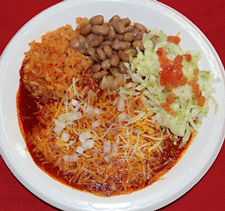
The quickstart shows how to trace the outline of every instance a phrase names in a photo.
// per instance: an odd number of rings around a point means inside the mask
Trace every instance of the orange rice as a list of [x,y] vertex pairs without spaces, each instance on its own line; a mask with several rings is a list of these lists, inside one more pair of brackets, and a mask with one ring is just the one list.
[[24,68],[23,69],[22,77],[26,87],[35,97],[41,97],[43,101],[51,99],[56,100],[61,99],[64,93],[68,88],[72,82],[73,77],[77,78],[78,74],[82,72],[87,70],[92,64],[92,60],[79,52],[72,49],[69,45],[70,40],[72,40],[75,36],[79,36],[77,32],[69,25],[66,25],[54,31],[48,33],[42,36],[42,41],[40,42],[33,41],[29,44],[31,49],[25,53],[25,58],[23,64]]

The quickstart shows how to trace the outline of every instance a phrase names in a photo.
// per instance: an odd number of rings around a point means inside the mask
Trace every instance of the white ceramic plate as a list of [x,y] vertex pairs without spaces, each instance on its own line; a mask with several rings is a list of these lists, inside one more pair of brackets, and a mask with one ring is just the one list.
[[[166,205],[180,197],[197,183],[207,171],[215,159],[222,145],[225,131],[224,125],[225,115],[225,83],[224,70],[221,62],[217,54],[211,44],[198,28],[183,16],[169,7],[155,1],[145,0],[81,0],[75,0],[62,2],[44,11],[35,17],[24,26],[14,37],[10,42],[1,56],[0,67],[0,134],[1,140],[0,144],[3,158],[11,171],[23,185],[40,198],[54,206],[64,210],[154,210]],[[45,32],[59,27],[66,24],[70,24],[75,28],[75,18],[79,16],[84,17],[90,17],[98,14],[103,14],[106,20],[110,19],[113,15],[118,14],[122,17],[129,17],[132,21],[136,21],[144,24],[150,29],[155,28],[163,29],[168,35],[174,35],[180,31],[182,40],[181,43],[183,49],[193,49],[201,52],[202,58],[199,64],[201,69],[209,70],[222,80],[214,86],[217,91],[214,96],[219,105],[219,110],[215,116],[215,108],[211,105],[209,116],[203,120],[203,124],[197,136],[187,151],[177,165],[165,175],[161,180],[146,188],[128,195],[117,196],[108,198],[102,198],[91,194],[78,191],[68,187],[58,182],[50,177],[38,168],[34,163],[30,155],[25,149],[25,143],[20,132],[17,119],[16,106],[16,95],[19,83],[19,70],[24,57],[23,53],[29,49],[28,43],[34,39],[38,39]]]

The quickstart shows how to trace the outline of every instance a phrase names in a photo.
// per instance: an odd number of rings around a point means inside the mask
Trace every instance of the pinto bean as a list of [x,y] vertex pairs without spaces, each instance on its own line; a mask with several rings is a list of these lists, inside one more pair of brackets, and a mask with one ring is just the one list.
[[87,47],[87,54],[91,55],[89,56],[94,60],[92,61],[99,62],[99,59],[96,53],[94,48],[89,47],[88,49]]
[[134,35],[135,37],[139,32],[140,30],[138,28],[134,27],[132,31],[132,32]]
[[91,43],[90,41],[90,46],[92,47],[96,47],[100,45],[104,39],[104,37],[100,35],[101,36],[96,36],[92,41]]
[[118,66],[120,59],[118,55],[117,54],[113,54],[110,59],[110,62],[111,66],[115,66],[114,67]]
[[107,70],[103,70],[98,72],[97,72],[93,74],[93,78],[97,80],[101,80],[102,78],[108,74]]
[[131,44],[130,42],[120,41],[116,41],[118,42],[114,42],[112,46],[113,49],[118,51],[119,50],[125,50],[126,48],[130,48]]
[[132,46],[136,49],[138,46],[140,50],[144,50],[144,45],[143,47],[142,41],[138,40],[135,40],[132,44]]
[[137,28],[141,31],[147,32],[147,28],[143,25],[139,23],[134,23],[134,26]]
[[129,42],[133,41],[134,39],[134,34],[131,32],[126,32],[123,36],[123,40]]
[[121,49],[118,53],[119,56],[121,60],[125,62],[129,62],[129,58],[126,52],[125,51],[121,51]]
[[133,48],[129,49],[129,50],[132,57],[136,57],[137,53],[136,49]]
[[127,26],[126,27],[126,32],[131,32],[134,28],[134,26],[133,25],[129,25]]
[[121,34],[117,34],[116,37],[117,40],[122,41],[123,39],[123,35]]
[[89,44],[86,39],[82,36],[78,37],[80,38],[75,38],[70,41],[70,46],[74,49],[82,53],[86,53],[86,51],[89,46]]
[[92,30],[92,31],[94,34],[106,36],[108,34],[109,30],[109,26],[106,24],[102,24],[104,25],[93,25]]
[[90,33],[92,29],[92,28],[91,24],[89,24],[85,25],[85,26],[81,28],[80,32],[82,35],[86,35]]
[[87,52],[90,56],[91,55],[95,54],[95,49],[90,47],[88,49],[87,47]]
[[120,62],[119,65],[119,70],[122,74],[126,74],[127,73],[127,69],[125,65],[124,66],[124,62]]
[[112,17],[109,22],[110,24],[114,24],[114,23],[119,21],[121,19],[119,15],[116,15]]
[[110,60],[108,59],[106,60],[104,60],[101,64],[101,68],[105,70],[109,69],[111,67]]
[[123,22],[117,21],[119,22],[115,22],[113,26],[115,31],[120,34],[124,34],[126,31],[126,27],[121,23]]
[[93,61],[98,62],[99,62],[99,58],[98,58],[97,54],[94,54],[89,56],[91,57]]
[[130,24],[131,22],[129,18],[127,17],[120,20],[120,22],[124,25],[122,26],[126,26]]
[[112,68],[110,68],[110,72],[115,76],[119,74],[120,74],[120,72],[118,68],[114,67]]
[[80,46],[80,42],[78,38],[73,38],[70,42],[70,47],[71,47],[75,49],[79,48]]
[[109,59],[111,57],[113,52],[112,48],[108,45],[104,45],[104,48],[103,49],[105,54]]
[[108,39],[110,41],[114,40],[116,36],[116,34],[114,29],[111,25],[109,28]]
[[101,15],[97,15],[93,17],[90,19],[90,24],[93,25],[98,25],[103,24],[104,20],[104,17]]
[[86,40],[90,43],[98,36],[92,33],[90,34],[86,37]]
[[108,41],[103,41],[101,45],[103,45],[101,46],[108,45],[110,46],[114,43],[112,41],[106,40]]
[[109,89],[110,88],[112,83],[114,79],[114,77],[110,75],[109,76],[105,76],[102,80],[100,84],[100,88],[103,90],[108,88]]
[[117,75],[113,81],[112,85],[111,86],[111,90],[116,90],[121,86],[125,84],[125,79],[123,75],[119,74],[120,75]]
[[97,48],[96,50],[97,56],[98,54],[99,59],[104,61],[106,58],[106,56],[104,52],[101,48]]
[[94,64],[91,68],[94,73],[100,71],[101,67],[101,65],[99,64]]
[[134,39],[135,40],[142,40],[143,36],[143,34],[146,32],[142,31],[139,31],[136,35]]
[[[138,23],[132,24],[129,18],[121,18],[117,15],[113,16],[108,23],[104,22],[104,17],[101,15],[96,15],[90,19],[87,23],[80,28],[80,33],[84,36],[82,36],[76,40],[71,41],[70,46],[79,51],[90,57],[95,62],[89,70],[93,73],[93,79],[104,81],[105,85],[100,83],[101,89],[106,88],[111,90],[115,90],[125,83],[125,78],[122,74],[127,74],[127,69],[124,63],[129,61],[129,57],[126,51],[129,50],[131,56],[135,57],[137,54],[136,48],[139,46],[140,50],[145,50],[141,40],[144,32],[147,32],[147,28],[141,24]],[[157,38],[155,38],[151,41],[156,42]],[[109,78],[109,74],[111,74]]]

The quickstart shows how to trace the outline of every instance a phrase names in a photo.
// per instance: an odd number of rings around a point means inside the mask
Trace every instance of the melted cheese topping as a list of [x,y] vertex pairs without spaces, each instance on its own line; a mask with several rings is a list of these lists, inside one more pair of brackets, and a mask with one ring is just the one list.
[[[61,102],[54,102],[51,106],[47,105],[42,108],[45,112],[38,118],[47,126],[42,133],[37,132],[35,140],[36,144],[36,150],[41,151],[46,159],[50,162],[54,163],[63,172],[72,174],[71,184],[86,186],[91,187],[92,191],[98,194],[109,195],[119,192],[128,192],[132,189],[138,189],[152,183],[161,174],[174,163],[176,151],[170,148],[172,134],[167,130],[161,128],[151,112],[143,104],[140,96],[123,98],[116,93],[109,93],[105,90],[95,92],[87,87],[83,88],[73,79],[73,83],[66,92]],[[96,189],[97,185],[102,188],[107,184],[107,191],[102,192]],[[164,155],[165,150],[169,150],[171,159]],[[158,174],[159,169],[165,169]],[[47,119],[47,117],[52,116],[52,119]]]

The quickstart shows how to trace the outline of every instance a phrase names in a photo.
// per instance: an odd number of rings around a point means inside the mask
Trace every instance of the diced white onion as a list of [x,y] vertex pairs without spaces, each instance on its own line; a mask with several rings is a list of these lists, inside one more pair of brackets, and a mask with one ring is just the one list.
[[63,131],[61,138],[62,141],[67,142],[69,139],[70,135],[68,133],[64,132]]
[[76,152],[75,154],[69,155],[64,155],[63,158],[65,162],[76,162],[78,158],[78,154]]
[[128,120],[128,118],[129,118],[127,113],[124,112],[118,115],[118,120],[121,122]]
[[82,113],[80,112],[71,112],[73,113],[68,113],[69,115],[68,114],[69,118],[67,118],[71,121],[74,121],[82,118]]
[[68,121],[66,122],[67,126],[72,125],[73,125],[74,122],[72,121]]
[[84,142],[82,142],[82,147],[85,149],[90,149],[94,147],[94,139],[88,139]]
[[89,113],[89,114],[93,112],[94,108],[93,110],[93,107],[92,107],[88,105],[87,104],[86,110],[85,108],[84,112]]
[[124,98],[123,100],[120,96],[118,103],[117,104],[117,110],[119,111],[123,111],[125,107],[125,103]]
[[95,128],[101,125],[101,122],[99,120],[95,120],[97,121],[92,122],[92,128]]
[[112,158],[110,154],[108,154],[103,158],[108,162],[110,162]]
[[60,122],[64,122],[67,121],[67,113],[62,113],[64,114],[60,114],[58,117],[58,118]]
[[81,142],[85,142],[87,138],[88,139],[92,138],[90,131],[86,131],[88,132],[83,132],[79,135],[79,139]]
[[80,147],[77,147],[76,152],[82,154],[85,150],[82,146],[78,146]]
[[94,107],[93,113],[97,115],[100,115],[101,111],[101,109],[95,108]]
[[66,124],[67,125],[64,121],[60,121],[56,119],[53,120],[56,126],[63,128],[65,128]]
[[76,107],[78,105],[78,101],[74,99],[72,99],[71,104]]
[[111,145],[110,141],[104,141],[103,148],[103,152],[108,153],[109,153],[111,149]]
[[100,115],[101,111],[102,110],[98,108],[94,108],[89,105],[88,104],[84,110],[85,113],[92,114]]
[[64,128],[56,125],[53,130],[55,133],[60,134],[63,130]]
[[112,151],[111,152],[113,156],[116,156],[118,153],[118,143],[114,143],[116,142],[112,143]]
[[72,112],[68,113],[64,113],[58,116],[58,117],[61,122],[65,121],[63,122],[70,121],[74,121],[82,118],[82,113],[80,112]]

